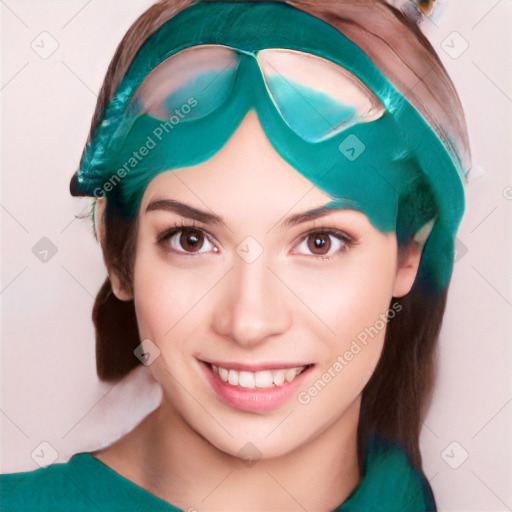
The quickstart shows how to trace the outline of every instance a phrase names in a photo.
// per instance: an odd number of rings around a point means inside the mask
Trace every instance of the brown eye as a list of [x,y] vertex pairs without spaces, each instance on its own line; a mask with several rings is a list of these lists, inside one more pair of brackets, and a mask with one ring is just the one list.
[[329,233],[313,233],[308,236],[307,241],[307,246],[311,253],[317,255],[326,255],[329,251],[331,247],[331,241]]
[[183,229],[179,238],[179,246],[187,252],[198,252],[202,247],[204,243],[205,239],[204,233],[196,229]]
[[158,243],[168,251],[185,255],[196,255],[211,252],[218,253],[219,249],[214,244],[209,235],[200,229],[190,226],[191,227],[184,226],[179,228],[175,228],[165,233],[158,238]]
[[304,235],[294,252],[300,254],[317,257],[323,260],[327,260],[335,256],[348,250],[355,243],[354,239],[342,231],[330,229],[331,230],[313,231],[308,234]]

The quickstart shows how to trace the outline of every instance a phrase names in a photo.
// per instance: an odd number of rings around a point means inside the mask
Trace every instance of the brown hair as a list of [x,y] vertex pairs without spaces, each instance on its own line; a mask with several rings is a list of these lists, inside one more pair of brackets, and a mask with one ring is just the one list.
[[[433,48],[415,24],[383,0],[342,0],[334,2],[327,0],[280,0],[328,22],[362,48],[388,78],[429,121],[446,143],[455,143],[464,160],[468,145],[464,117],[456,91]],[[400,313],[388,323],[383,352],[374,373],[363,392],[359,426],[359,452],[362,456],[363,441],[369,433],[377,433],[401,444],[417,467],[421,467],[419,435],[434,383],[436,346],[445,308],[447,289],[434,293],[425,281],[418,278],[408,296],[393,300],[401,306]],[[93,311],[93,319],[96,330],[96,357],[98,378],[105,381],[117,381],[140,364],[133,351],[140,342],[133,301],[121,302],[113,294],[108,278],[98,293]],[[89,138],[93,136],[105,108],[133,58],[146,38],[177,13],[196,1],[192,0],[161,0],[143,13],[130,28],[117,49],[107,72],[94,113]],[[127,221],[112,201],[107,201],[104,219],[105,235],[104,257],[107,265],[120,276],[122,285],[131,291],[137,221]]]

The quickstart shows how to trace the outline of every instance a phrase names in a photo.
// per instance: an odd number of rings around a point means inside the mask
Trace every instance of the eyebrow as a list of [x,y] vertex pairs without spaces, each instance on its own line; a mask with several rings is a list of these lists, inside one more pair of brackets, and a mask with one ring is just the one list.
[[[158,199],[150,203],[146,209],[146,213],[153,211],[166,211],[178,214],[183,217],[199,221],[205,224],[225,224],[223,218],[214,214],[196,208],[176,200],[168,199]],[[290,227],[326,216],[337,211],[336,209],[325,207],[325,206],[317,208],[295,214],[283,220],[280,224],[281,229]]]
[[332,213],[336,213],[336,210],[325,206],[309,210],[308,211],[295,214],[287,218],[281,222],[281,227],[283,228],[295,226],[315,219],[324,217]]
[[196,208],[176,200],[168,199],[161,199],[151,202],[146,209],[146,213],[153,211],[161,210],[175,213],[187,218],[199,221],[206,224],[215,224],[224,223],[223,218],[216,215]]

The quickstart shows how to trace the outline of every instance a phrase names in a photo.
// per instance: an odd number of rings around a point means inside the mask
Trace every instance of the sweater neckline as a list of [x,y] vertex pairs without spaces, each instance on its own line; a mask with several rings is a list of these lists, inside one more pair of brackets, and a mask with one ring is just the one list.
[[[69,464],[74,464],[79,465],[81,470],[101,471],[101,477],[111,481],[113,488],[123,486],[130,490],[130,495],[138,494],[144,499],[144,503],[151,506],[160,511],[171,512],[184,512],[170,503],[154,494],[148,490],[122,475],[89,452],[79,452],[70,459]],[[86,468],[83,467],[85,464]]]
[[[334,512],[361,512],[369,510],[412,510],[420,512],[436,510],[434,500],[430,486],[423,473],[412,466],[404,450],[396,444],[392,443],[377,435],[371,435],[366,440],[365,455],[362,465],[362,477],[358,485],[345,501],[336,508]],[[70,464],[86,465],[89,470],[101,471],[102,477],[111,480],[113,485],[124,486],[130,490],[130,494],[137,493],[150,505],[163,511],[170,512],[184,512],[178,508],[122,475],[93,455],[89,452],[81,452],[74,455],[70,460]]]

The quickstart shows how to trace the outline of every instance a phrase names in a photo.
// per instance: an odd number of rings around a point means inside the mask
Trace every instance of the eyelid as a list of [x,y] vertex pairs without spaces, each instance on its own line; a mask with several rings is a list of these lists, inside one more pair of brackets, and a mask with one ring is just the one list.
[[175,221],[171,223],[171,225],[162,230],[160,230],[156,238],[157,244],[164,240],[170,237],[170,235],[179,230],[188,228],[191,229],[197,229],[203,231],[205,231],[197,225],[195,220],[185,221],[183,218],[179,221]]
[[[346,230],[334,227],[328,227],[324,225],[323,227],[312,227],[298,237],[298,239],[294,244],[292,254],[297,254],[303,256],[311,257],[315,259],[329,260],[335,257],[356,245],[358,241],[355,237],[347,233]],[[306,254],[295,251],[299,245],[306,241],[308,237],[313,234],[325,234],[338,239],[343,245],[343,250],[338,251],[333,254],[328,254],[324,255],[320,254]]]
[[299,236],[304,237],[314,233],[323,233],[332,234],[341,238],[350,243],[355,243],[359,240],[359,236],[352,230],[339,226],[334,220],[330,222],[325,219],[315,219],[310,227],[309,227]]
[[[198,225],[198,223],[194,220],[186,220],[182,219],[179,221],[175,221],[173,225],[163,230],[157,235],[156,240],[157,245],[162,245],[165,241],[170,239],[177,233],[186,229],[194,229],[203,233],[210,243],[219,249],[220,245],[215,238],[210,232]],[[176,253],[187,256],[198,256],[205,253],[190,253],[172,250]]]

